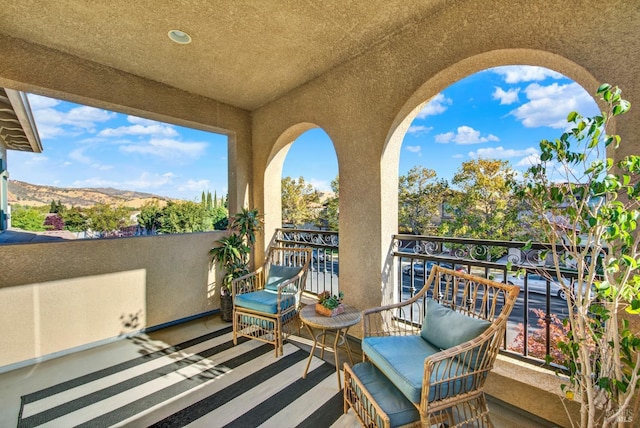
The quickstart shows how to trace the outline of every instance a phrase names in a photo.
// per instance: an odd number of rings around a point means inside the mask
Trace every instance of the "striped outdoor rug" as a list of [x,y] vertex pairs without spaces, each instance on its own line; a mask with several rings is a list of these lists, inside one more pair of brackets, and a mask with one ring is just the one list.
[[18,427],[66,427],[147,426],[170,427],[195,426],[210,427],[255,427],[260,426],[287,427],[330,427],[342,414],[342,393],[337,391],[335,368],[314,356],[307,379],[301,379],[309,354],[289,343],[285,343],[284,356],[275,359],[273,346],[253,340],[243,340],[236,346],[232,345],[230,328],[225,328],[169,348],[162,349],[21,397],[22,401]]

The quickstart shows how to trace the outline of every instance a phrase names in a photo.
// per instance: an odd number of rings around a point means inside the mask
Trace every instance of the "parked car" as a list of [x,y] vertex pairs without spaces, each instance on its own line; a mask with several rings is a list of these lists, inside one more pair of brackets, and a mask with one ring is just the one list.
[[316,264],[316,263],[320,262],[324,262],[325,258],[325,253],[324,251],[317,248],[312,249],[312,263]]
[[[538,274],[531,273],[527,275],[527,282],[528,290],[532,292],[543,294],[547,294],[547,278]],[[558,282],[556,277],[552,277],[550,281],[550,292],[552,296],[557,296],[563,300],[567,299],[566,293],[559,282]],[[520,276],[508,274],[506,283],[519,286],[522,289],[524,289],[525,283],[525,275]],[[505,282],[503,279],[503,274],[495,275],[493,279],[498,282]]]
[[[432,266],[437,263],[429,261],[425,263],[417,262],[404,266],[403,271],[404,274],[409,275],[411,274],[411,269],[413,269],[414,276],[425,276],[425,266],[426,268],[426,275],[428,276],[431,270]],[[449,269],[454,269],[450,263],[440,263],[439,266]],[[460,271],[467,271],[461,266],[456,264],[455,270]]]
[[419,262],[415,263],[406,265],[403,269],[403,273],[410,276],[412,269],[414,276],[420,276],[425,277],[425,265],[426,267],[426,272],[428,276],[432,267],[434,263],[432,262],[427,262],[424,264]]

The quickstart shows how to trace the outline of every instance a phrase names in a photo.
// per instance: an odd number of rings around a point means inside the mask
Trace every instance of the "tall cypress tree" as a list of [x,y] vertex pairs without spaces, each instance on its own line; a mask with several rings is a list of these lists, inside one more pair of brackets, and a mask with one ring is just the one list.
[[208,192],[207,193],[207,202],[206,206],[207,210],[211,211],[213,207],[212,200],[212,196],[210,191]]

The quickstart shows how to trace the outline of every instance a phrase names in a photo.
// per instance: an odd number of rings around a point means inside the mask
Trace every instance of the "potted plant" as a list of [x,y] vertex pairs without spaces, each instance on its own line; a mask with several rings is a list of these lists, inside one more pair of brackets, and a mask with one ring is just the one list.
[[221,318],[225,321],[231,321],[233,305],[232,298],[232,280],[249,273],[250,254],[256,239],[256,233],[262,229],[262,218],[257,209],[251,210],[244,208],[234,215],[229,226],[230,234],[216,241],[216,245],[209,251],[211,262],[216,264],[224,270],[223,284],[221,288]]
[[[640,156],[631,154],[616,162],[602,154],[608,148],[619,148],[621,137],[604,133],[611,119],[628,111],[631,105],[622,98],[620,89],[604,83],[596,91],[608,109],[588,119],[575,112],[568,114],[569,129],[557,140],[540,142],[540,163],[531,167],[524,176],[524,181],[515,185],[517,194],[529,204],[531,212],[537,214],[544,240],[549,243],[548,255],[552,257],[556,276],[567,294],[567,334],[557,344],[564,357],[567,380],[562,386],[561,399],[580,402],[580,427],[610,427],[629,423],[638,427],[640,375],[640,258]],[[568,265],[576,277],[573,283],[566,279]]]
[[316,312],[321,315],[331,317],[340,314],[344,312],[344,306],[342,305],[342,301],[344,297],[344,293],[342,291],[337,295],[333,295],[328,291],[324,291],[318,295],[318,303],[316,303]]

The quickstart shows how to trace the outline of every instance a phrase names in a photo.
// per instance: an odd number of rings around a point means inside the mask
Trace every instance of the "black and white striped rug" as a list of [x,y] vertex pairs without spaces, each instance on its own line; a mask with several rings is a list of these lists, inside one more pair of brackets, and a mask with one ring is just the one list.
[[237,346],[232,345],[230,328],[225,328],[169,348],[160,349],[143,356],[22,396],[22,400],[18,427],[105,427],[109,426],[208,427],[330,427],[343,413],[342,393],[337,390],[335,368],[314,356],[307,378],[301,379],[309,354],[290,343],[285,343],[284,356],[275,359],[273,346],[253,340],[241,340]]

